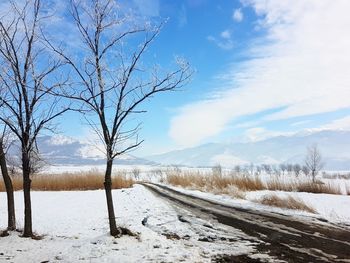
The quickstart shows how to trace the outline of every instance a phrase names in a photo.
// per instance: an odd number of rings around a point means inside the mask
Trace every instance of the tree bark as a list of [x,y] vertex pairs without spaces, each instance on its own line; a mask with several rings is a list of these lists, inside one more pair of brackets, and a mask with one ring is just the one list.
[[12,181],[10,176],[9,175],[7,167],[6,158],[3,147],[3,143],[1,139],[0,141],[0,162],[1,170],[6,190],[7,196],[8,219],[8,225],[7,229],[11,231],[16,229],[15,206],[14,199],[14,193]]
[[108,213],[109,224],[110,230],[110,234],[113,236],[118,236],[120,233],[119,229],[117,228],[116,223],[114,209],[112,194],[112,181],[111,177],[113,164],[113,159],[108,158],[107,163],[105,175],[105,179],[104,184],[106,196]]
[[31,199],[30,192],[31,186],[30,171],[29,158],[28,154],[25,152],[23,152],[22,155],[23,180],[24,203],[25,208],[24,211],[24,226],[23,237],[31,237],[33,236],[32,227],[32,220]]

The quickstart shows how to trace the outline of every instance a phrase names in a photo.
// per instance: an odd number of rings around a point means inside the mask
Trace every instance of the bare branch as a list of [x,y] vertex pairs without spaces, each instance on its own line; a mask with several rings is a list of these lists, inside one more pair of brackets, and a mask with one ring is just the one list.
[[65,64],[58,60],[52,59],[48,49],[42,45],[41,39],[45,37],[40,29],[40,24],[47,18],[42,15],[42,9],[41,0],[24,0],[23,5],[17,3],[13,0],[8,0],[11,5],[10,15],[14,17],[10,22],[5,19],[0,19],[0,121],[8,126],[9,130],[20,140],[20,152],[25,209],[24,231],[23,237],[32,237],[32,219],[30,195],[31,183],[31,175],[36,169],[40,157],[37,145],[37,137],[44,130],[52,130],[51,122],[70,109],[62,103],[62,98],[52,95],[60,93],[62,88],[66,85],[67,80],[60,80],[55,73]]

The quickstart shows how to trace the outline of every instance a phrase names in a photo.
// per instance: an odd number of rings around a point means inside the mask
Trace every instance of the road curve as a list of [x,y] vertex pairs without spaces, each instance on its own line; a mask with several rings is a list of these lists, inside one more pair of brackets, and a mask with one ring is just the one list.
[[[256,254],[267,254],[272,258],[288,262],[302,263],[309,262],[350,262],[350,231],[349,227],[332,224],[328,222],[322,222],[316,219],[305,220],[285,215],[269,212],[265,212],[220,204],[212,201],[185,194],[163,185],[146,183],[141,184],[158,196],[176,205],[203,215],[212,217],[220,223],[240,230],[250,237],[261,240],[255,247]],[[232,257],[232,261],[228,260],[222,262],[261,262],[257,259],[252,259],[244,254],[237,257]]]

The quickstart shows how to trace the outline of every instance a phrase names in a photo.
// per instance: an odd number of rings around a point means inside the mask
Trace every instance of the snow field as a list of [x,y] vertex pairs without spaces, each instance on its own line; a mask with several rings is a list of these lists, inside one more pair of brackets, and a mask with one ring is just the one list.
[[[201,242],[197,240],[202,236],[208,235],[208,228],[203,227],[204,222],[192,215],[186,213],[186,217],[194,224],[179,222],[177,211],[168,204],[147,191],[143,186],[136,185],[132,188],[113,191],[118,225],[129,228],[132,232],[137,233],[139,237],[124,236],[118,239],[109,236],[107,215],[104,191],[56,192],[32,192],[33,220],[33,230],[39,235],[44,235],[43,239],[38,241],[19,237],[19,233],[13,232],[7,237],[0,238],[0,262],[41,262],[45,261],[56,262],[191,262],[210,262],[213,255],[227,252],[239,254],[252,251],[251,243],[247,242],[238,242],[234,244]],[[18,228],[23,225],[23,201],[22,192],[15,192]],[[0,193],[0,229],[4,229],[7,223],[6,208],[6,193]],[[221,229],[222,234],[228,233],[228,229]],[[243,233],[236,233],[233,235],[238,236]]]

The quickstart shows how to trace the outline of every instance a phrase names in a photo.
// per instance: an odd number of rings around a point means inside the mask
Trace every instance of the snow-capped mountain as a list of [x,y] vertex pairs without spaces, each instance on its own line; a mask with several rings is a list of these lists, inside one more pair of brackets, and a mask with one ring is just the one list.
[[[92,165],[105,164],[105,159],[103,153],[96,145],[68,137],[59,135],[57,136],[42,136],[38,138],[38,148],[42,158],[49,165]],[[125,154],[114,160],[116,164],[132,165],[136,164],[141,165],[152,165],[153,163],[147,160],[130,155]],[[14,156],[18,156],[18,148],[15,144],[10,150],[10,155]]]
[[350,131],[331,131],[329,130],[310,133],[296,134],[292,136],[279,136],[256,142],[242,143],[210,143],[199,146],[152,156],[146,157],[146,159],[163,164],[168,164],[194,166],[211,166],[216,164],[220,164],[227,167],[232,167],[236,165],[249,164],[249,163],[260,164],[264,163],[268,164],[289,163],[298,163],[302,164],[306,153],[306,147],[316,143],[321,151],[325,164],[325,169],[332,170],[350,170]]
[[[328,131],[297,134],[290,136],[279,136],[256,142],[242,143],[210,143],[191,148],[169,152],[162,154],[149,156],[144,159],[129,155],[124,155],[114,161],[117,164],[134,165],[153,165],[157,164],[170,165],[181,165],[199,167],[206,167],[220,164],[226,167],[231,167],[253,163],[258,164],[298,163],[303,164],[307,146],[311,145],[316,143],[321,151],[325,164],[325,169],[330,170],[350,170],[350,131]],[[64,136],[43,136],[38,138],[38,147],[43,158],[49,165],[92,165],[105,164],[105,159],[102,152],[93,144]],[[14,146],[9,153],[14,156],[18,156],[18,147]]]

